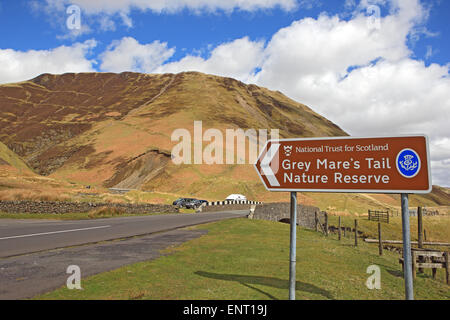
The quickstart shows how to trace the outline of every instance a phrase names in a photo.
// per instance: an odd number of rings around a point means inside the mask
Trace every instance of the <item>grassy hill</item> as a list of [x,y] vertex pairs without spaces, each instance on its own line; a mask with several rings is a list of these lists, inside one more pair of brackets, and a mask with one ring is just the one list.
[[[128,202],[140,199],[168,202],[179,196],[193,196],[210,200],[222,200],[230,193],[243,193],[250,199],[262,201],[286,201],[289,197],[283,193],[271,193],[266,191],[252,165],[175,165],[171,160],[171,150],[178,142],[171,141],[171,136],[175,129],[186,129],[194,136],[194,121],[202,121],[204,133],[208,128],[220,129],[224,134],[226,129],[279,129],[280,138],[302,137],[343,136],[347,134],[336,125],[304,105],[290,99],[281,93],[231,79],[194,72],[175,74],[143,74],[126,72],[121,74],[107,73],[88,73],[56,75],[44,74],[32,80],[14,84],[0,85],[0,140],[40,176],[77,186],[90,185],[101,193],[110,187],[151,191],[153,195],[139,193],[123,199]],[[391,196],[304,194],[300,197],[304,203],[332,207],[337,211],[351,212],[368,206],[383,207],[398,202]],[[416,199],[430,205],[450,204],[448,194],[437,188],[432,195]],[[234,147],[224,145],[224,152]],[[247,139],[247,145],[256,143]],[[203,149],[209,144],[204,142]]]

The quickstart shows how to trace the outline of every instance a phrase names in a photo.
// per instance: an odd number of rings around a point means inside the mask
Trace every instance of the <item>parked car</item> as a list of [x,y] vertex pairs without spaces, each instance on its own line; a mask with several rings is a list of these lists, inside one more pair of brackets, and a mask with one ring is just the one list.
[[173,205],[179,207],[179,208],[186,207],[187,204],[194,200],[196,200],[197,199],[187,198],[180,198],[176,200],[173,203]]
[[190,200],[185,202],[185,208],[190,209],[194,209],[198,207],[199,205],[199,203],[197,199],[190,199]]
[[184,200],[183,198],[180,198],[176,199],[174,202],[173,200],[173,205],[176,206],[180,206],[181,204]]
[[187,203],[186,208],[195,209],[199,207],[204,203],[206,203],[209,201],[205,200],[201,200],[195,199],[192,201]]
[[178,207],[181,208],[183,207],[189,209],[194,209],[200,206],[205,202],[209,202],[205,200],[200,200],[193,198],[179,198],[173,202],[173,205]]
[[247,199],[244,195],[238,194],[232,194],[228,196],[225,200],[230,201],[246,201]]

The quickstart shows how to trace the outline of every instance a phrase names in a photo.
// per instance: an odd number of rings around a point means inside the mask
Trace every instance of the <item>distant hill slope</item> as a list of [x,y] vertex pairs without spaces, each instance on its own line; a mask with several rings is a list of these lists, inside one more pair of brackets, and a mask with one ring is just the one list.
[[29,173],[33,172],[32,171],[24,161],[16,154],[10,150],[7,146],[0,142],[0,166],[4,169],[10,169],[14,171],[24,172]]
[[[23,159],[36,173],[56,179],[88,185],[146,190],[181,195],[190,195],[213,200],[220,200],[232,193],[246,194],[249,199],[268,201],[278,201],[287,199],[284,194],[266,192],[252,165],[174,165],[171,159],[171,151],[176,142],[171,142],[171,136],[175,129],[187,129],[193,134],[194,121],[202,121],[204,133],[208,128],[216,128],[223,132],[227,129],[280,129],[280,138],[297,137],[342,136],[347,135],[342,129],[306,106],[291,99],[280,93],[253,85],[248,85],[233,79],[192,72],[176,74],[143,74],[126,72],[121,74],[107,73],[89,73],[54,75],[44,74],[32,80],[14,84],[0,85],[0,141]],[[318,201],[311,196],[308,200],[319,202],[328,195],[320,195]]]
[[423,195],[421,197],[428,200],[431,203],[435,203],[439,205],[446,205],[446,206],[450,205],[450,189],[438,186],[433,186],[433,189],[431,193]]

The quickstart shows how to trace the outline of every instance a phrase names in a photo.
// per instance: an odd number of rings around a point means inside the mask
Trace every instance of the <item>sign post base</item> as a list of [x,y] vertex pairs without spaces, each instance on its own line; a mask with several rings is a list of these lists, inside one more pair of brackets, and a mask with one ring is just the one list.
[[289,288],[289,300],[295,300],[296,278],[296,241],[297,235],[296,237],[297,223],[297,192],[291,192],[290,195],[290,265]]
[[402,221],[403,243],[404,274],[405,288],[405,296],[406,300],[414,300],[413,287],[412,264],[411,249],[410,228],[409,209],[408,198],[408,194],[401,194]]

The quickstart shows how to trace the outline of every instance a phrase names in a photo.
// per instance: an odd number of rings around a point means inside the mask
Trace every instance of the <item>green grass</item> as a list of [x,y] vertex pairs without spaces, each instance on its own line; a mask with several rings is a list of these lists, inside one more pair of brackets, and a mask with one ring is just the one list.
[[[427,241],[442,242],[450,243],[450,215],[444,216],[423,216],[423,226],[427,234]],[[396,217],[390,217],[389,223],[381,223],[382,229],[382,235],[383,239],[394,240],[402,240],[402,226],[401,217],[394,216]],[[371,237],[371,238],[378,239],[378,222],[373,221],[369,221],[367,217],[358,217],[358,230]],[[417,217],[410,217],[411,241],[417,241],[418,236],[417,221]],[[341,225],[354,228],[354,221],[356,217],[346,216],[341,216]],[[329,215],[329,224],[338,227],[338,216]],[[440,248],[444,251],[445,246]]]
[[[134,264],[87,278],[82,280],[83,291],[69,290],[64,287],[52,292],[36,297],[36,299],[243,299],[288,299],[289,259],[289,225],[285,224],[260,220],[232,219],[195,227],[209,230],[208,234],[165,251],[167,255],[151,261]],[[404,282],[398,262],[398,255],[387,251],[384,256],[379,257],[377,247],[363,243],[355,249],[350,238],[340,242],[333,236],[327,237],[313,231],[298,229],[296,295],[297,299],[404,299]],[[432,280],[430,275],[419,275],[414,283],[415,299],[450,299],[450,289],[443,281],[443,276],[439,270],[437,280]],[[381,268],[381,290],[368,290],[365,284],[369,276],[366,272],[367,268],[374,263]]]

